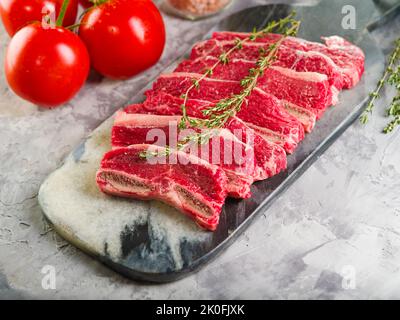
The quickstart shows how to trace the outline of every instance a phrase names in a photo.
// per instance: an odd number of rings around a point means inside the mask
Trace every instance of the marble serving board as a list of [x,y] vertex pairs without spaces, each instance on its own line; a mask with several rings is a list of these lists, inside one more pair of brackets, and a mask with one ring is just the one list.
[[[157,201],[139,201],[109,196],[100,192],[95,182],[95,175],[103,154],[110,149],[110,130],[114,118],[108,119],[89,136],[86,141],[67,157],[63,165],[49,176],[40,188],[39,201],[45,215],[56,231],[71,243],[97,258],[115,270],[131,278],[156,282],[165,282],[175,280],[189,274],[214,257],[231,243],[255,217],[262,213],[268,214],[267,209],[274,199],[295,181],[359,115],[370,91],[373,89],[384,67],[384,56],[369,34],[366,28],[368,22],[376,18],[373,11],[365,9],[365,1],[324,1],[318,5],[311,7],[294,7],[286,5],[272,5],[250,8],[235,14],[224,20],[212,30],[250,31],[254,26],[260,28],[270,20],[282,18],[295,8],[303,22],[300,37],[316,41],[323,35],[341,35],[360,46],[366,54],[366,71],[360,83],[351,90],[343,91],[340,95],[340,104],[329,109],[311,134],[307,135],[294,154],[288,156],[288,167],[286,171],[270,179],[255,183],[252,187],[252,198],[244,200],[228,199],[222,213],[218,229],[214,232],[203,231],[192,220],[169,206]],[[346,30],[341,27],[342,7],[350,2],[357,7],[357,30]],[[130,104],[143,101],[143,91],[131,99]],[[165,72],[174,68],[179,61],[177,61]]]

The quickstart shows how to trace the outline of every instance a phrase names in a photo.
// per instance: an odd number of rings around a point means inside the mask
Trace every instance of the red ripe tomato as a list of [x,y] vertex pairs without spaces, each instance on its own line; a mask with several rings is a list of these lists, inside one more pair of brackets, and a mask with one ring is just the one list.
[[[6,30],[11,37],[21,28],[35,21],[42,21],[43,14],[56,11],[55,18],[59,15],[63,0],[0,0],[0,14]],[[78,0],[70,0],[63,23],[64,26],[69,26],[74,24],[77,16]]]
[[46,29],[42,27],[40,23],[34,23],[23,28],[15,34],[10,43],[6,53],[5,62],[5,72],[6,78],[12,90],[21,97],[33,103],[46,107],[53,107],[64,103],[71,99],[79,90],[84,83],[88,75],[90,66],[89,55],[81,39],[75,34],[68,30],[61,27],[50,28]]
[[111,0],[94,7],[87,12],[82,19],[79,34],[86,45],[88,49],[93,67],[103,75],[111,78],[120,79],[130,78],[153,65],[158,61],[163,51],[165,43],[165,27],[160,13],[151,0]]

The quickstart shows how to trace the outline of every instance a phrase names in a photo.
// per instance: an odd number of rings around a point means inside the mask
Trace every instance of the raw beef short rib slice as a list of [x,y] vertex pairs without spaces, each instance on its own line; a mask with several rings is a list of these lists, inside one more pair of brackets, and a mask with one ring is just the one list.
[[[239,119],[249,113],[257,114],[257,117],[253,119],[250,115],[244,123],[257,131],[261,136],[267,140],[284,148],[286,152],[291,153],[295,150],[298,144],[304,137],[304,130],[300,122],[296,119],[288,114],[282,113],[285,111],[280,104],[279,100],[269,95],[270,101],[264,100],[262,104],[258,104],[258,99],[254,98],[259,95],[254,92],[252,98],[245,102],[243,107],[238,116]],[[148,110],[152,110],[158,108],[159,100],[168,100],[166,105],[163,101],[162,113],[169,112],[168,114],[181,114],[181,109],[180,107],[183,102],[181,98],[173,96],[166,92],[160,91],[147,91],[147,100],[143,103],[143,107]],[[203,117],[202,110],[209,108],[215,105],[216,101],[205,101],[194,99],[189,99],[187,107],[188,113],[193,117]],[[268,105],[269,102],[275,102],[277,105]]]
[[[356,85],[359,81],[364,71],[365,57],[364,53],[360,48],[341,37],[337,36],[331,36],[329,37],[321,37],[325,44],[308,41],[300,38],[292,37],[287,37],[283,42],[284,46],[294,49],[309,52],[318,52],[330,58],[340,70],[343,80],[342,88],[350,88]],[[213,39],[221,41],[226,41],[238,39],[243,39],[249,36],[249,33],[224,32],[215,32],[213,35]],[[277,34],[269,34],[255,40],[256,42],[267,43],[276,42],[282,36]]]
[[[227,189],[229,196],[237,198],[247,198],[251,197],[250,186],[258,177],[258,172],[255,172],[255,166],[257,165],[254,154],[254,145],[253,141],[247,143],[243,142],[243,138],[247,139],[251,135],[253,130],[248,128],[248,132],[242,132],[243,128],[232,130],[222,128],[217,130],[209,131],[210,139],[204,144],[189,143],[181,150],[196,156],[212,164],[217,165],[223,169],[228,179]],[[172,116],[131,113],[127,113],[123,111],[118,111],[115,118],[114,126],[112,130],[112,143],[113,147],[127,146],[141,143],[154,144],[164,147],[169,146],[175,148],[178,141],[182,141],[190,135],[202,132],[206,134],[206,131],[194,130],[183,130],[178,133],[178,125],[182,116]],[[243,137],[245,133],[247,136]]]
[[274,67],[268,69],[264,76],[259,79],[258,87],[280,99],[286,100],[294,104],[302,107],[314,112],[318,120],[323,114],[332,101],[332,93],[331,88],[328,83],[326,75],[313,72],[297,72],[290,69],[278,67]]
[[223,170],[216,166],[183,152],[173,151],[171,155],[184,159],[190,164],[168,164],[168,158],[156,157],[161,162],[164,158],[164,163],[150,163],[148,159],[140,157],[141,152],[149,151],[162,153],[165,149],[161,147],[142,144],[123,148],[117,148],[105,154],[96,178],[100,190],[108,194],[144,200],[156,199],[171,205],[194,219],[199,225],[209,230],[215,230],[218,224],[221,211],[227,194],[226,189],[227,179]]
[[[212,75],[209,76],[210,78],[228,80],[239,81],[244,78],[249,74],[249,69],[255,67],[255,62],[241,59],[231,59],[228,65],[220,64],[214,69]],[[284,100],[284,105],[287,111],[302,123],[306,132],[311,132],[315,124],[316,118],[315,113],[306,108],[294,104]],[[174,72],[191,72],[203,74],[208,69],[212,67],[218,60],[217,58],[209,56],[203,57],[194,60],[186,60],[180,63]]]
[[[319,52],[311,51],[303,51],[282,44],[279,48],[276,56],[276,60],[273,65],[291,69],[301,72],[315,72],[325,74],[328,78],[329,84],[339,91],[343,88],[343,76],[340,69],[331,58]],[[214,39],[210,39],[199,43],[194,46],[190,58],[193,60],[203,57],[210,56],[218,58],[221,54],[230,50],[236,45],[236,41],[221,41]],[[260,49],[268,50],[269,46],[273,41],[269,43],[257,42],[247,42],[242,45],[242,49],[234,51],[230,54],[229,59],[242,59],[251,61],[254,63],[259,59],[260,53]]]
[[[327,107],[331,105],[332,99],[332,91],[325,75],[313,72],[297,72],[290,69],[278,67],[272,67],[265,70],[264,74],[259,80],[257,86],[266,92],[286,101],[304,108],[315,114],[318,120]],[[206,83],[206,89],[200,85],[199,90],[192,90],[190,97],[195,99],[212,100],[218,100],[224,97],[229,97],[228,91],[236,94],[241,92],[242,88],[239,81],[232,81],[219,78],[224,77],[223,73],[217,73],[210,78],[202,80],[202,84]],[[157,79],[153,85],[153,90],[163,90],[164,83],[169,85],[170,94],[177,96],[180,89],[187,88],[192,85],[192,80],[200,78],[201,74],[195,73],[184,73],[177,72],[169,74],[163,74]],[[175,89],[170,88],[172,82],[174,82]]]
[[[201,83],[199,88],[191,90],[188,98],[209,101],[214,101],[230,97],[233,94],[239,94],[243,89],[238,81],[230,81],[206,78]],[[181,97],[187,90],[187,89],[193,85],[193,81],[198,79],[203,75],[196,73],[172,73],[168,74],[161,74],[157,80],[153,84],[152,90],[147,91],[150,92],[163,92],[168,93],[176,97]]]
[[[251,178],[255,181],[266,179],[286,169],[286,155],[284,150],[280,147],[267,141],[251,129],[243,122],[237,118],[233,117],[227,123],[224,128],[235,134],[233,135],[243,143],[254,149],[253,157],[254,165],[254,170]],[[140,120],[141,126],[135,116],[139,114],[152,115],[168,115],[179,114],[181,111],[179,107],[181,101],[175,101],[172,107],[171,98],[164,95],[164,97],[159,97],[157,104],[144,106],[143,104],[133,105],[126,107],[124,111],[118,112],[116,116],[112,134],[112,145],[116,147],[125,146],[133,144],[140,140],[148,138],[138,129],[144,127],[143,132],[146,132],[146,126],[142,124],[144,121]],[[188,104],[197,104],[189,110],[197,110],[201,113],[200,108],[204,108],[205,102],[188,100]],[[136,115],[130,118],[129,113]],[[160,125],[160,117],[157,125]],[[178,119],[180,117],[170,116]],[[175,108],[175,112],[171,111]],[[179,100],[179,98],[172,98]]]
[[246,142],[251,141],[254,147],[255,166],[254,179],[256,181],[266,179],[275,175],[286,169],[287,165],[287,159],[285,150],[278,145],[270,142],[255,131],[251,130],[241,119],[234,117],[227,123],[226,128],[232,131],[238,130],[242,130],[243,141]]
[[[146,100],[143,104],[137,105],[132,105],[127,108],[128,112],[141,112],[162,114],[167,115],[182,114],[181,106],[183,103],[183,99],[176,97],[164,92],[148,91]],[[286,152],[291,153],[296,149],[298,142],[294,142],[305,136],[301,127],[299,132],[293,131],[295,139],[280,132],[269,129],[270,118],[266,117],[263,121],[261,126],[247,122],[244,122],[246,126],[250,127],[253,129],[267,141],[283,148]],[[200,118],[204,118],[202,111],[207,108],[213,107],[216,102],[212,102],[196,99],[187,99],[187,112],[191,117]],[[258,112],[258,118],[259,120],[264,112],[259,112],[260,110],[259,106],[255,103],[245,103],[246,108],[241,111],[242,115],[251,108],[256,108],[255,112]],[[235,116],[236,121],[243,120]],[[271,124],[271,126],[276,126],[276,124]]]
[[[274,95],[279,98],[300,106],[314,113],[318,120],[325,110],[333,102],[337,102],[337,92],[336,88],[332,93],[332,86],[329,85],[326,75],[314,72],[297,72],[291,69],[279,67],[272,67],[265,70],[264,75],[258,80],[258,87],[269,93]],[[227,80],[226,77],[232,77],[232,71],[237,69],[242,75],[249,64],[244,61],[236,61],[226,65],[226,68],[221,68],[211,75],[212,79]],[[177,72],[171,74],[172,78],[175,75],[186,74]],[[190,73],[186,73],[194,77],[200,77]],[[235,80],[239,81],[244,78],[237,77]],[[238,82],[236,86],[241,86]],[[231,82],[226,81],[227,85]],[[240,90],[235,88],[235,91]],[[334,93],[336,96],[332,97]]]
[[332,36],[328,37],[322,37],[328,49],[321,50],[321,52],[325,54],[330,56],[337,66],[338,65],[341,69],[344,80],[343,88],[351,88],[355,86],[360,80],[364,71],[365,60],[365,56],[362,50],[358,47],[338,36]]
[[[303,128],[297,122],[288,127],[288,125],[285,120],[280,120],[279,118],[268,116],[272,113],[274,108],[276,109],[280,107],[280,101],[269,95],[271,102],[275,102],[277,105],[269,105],[268,108],[261,108],[256,99],[252,99],[247,103],[240,113],[242,117],[249,113],[257,113],[257,118],[246,117],[254,123],[244,121],[246,125],[256,130],[258,134],[271,143],[276,144],[284,148],[287,153],[292,153],[298,145],[298,141],[302,140],[304,136]],[[154,113],[168,115],[182,114],[181,105],[185,102],[181,98],[173,96],[163,91],[148,91],[146,100],[143,104],[137,105],[132,105],[127,108],[130,112],[141,112]],[[190,116],[198,118],[204,117],[202,111],[207,108],[214,106],[216,102],[212,102],[196,99],[188,99],[187,104],[187,111]],[[254,97],[259,96],[256,91],[261,92],[263,91],[258,89],[253,92]],[[278,127],[278,123],[283,123],[283,129]],[[261,106],[267,105],[266,100],[262,102]],[[273,128],[279,131],[272,131]],[[266,117],[262,118],[266,113]],[[277,113],[279,116],[280,110]]]
[[237,113],[237,117],[247,123],[260,134],[271,140],[275,137],[269,135],[270,131],[279,133],[287,138],[283,141],[278,140],[274,143],[283,144],[284,149],[291,153],[294,151],[300,141],[304,139],[304,130],[301,123],[287,112],[282,101],[258,88],[253,90],[251,95],[239,112]]
[[[245,113],[249,108],[256,108],[260,114],[264,116],[262,123],[260,118],[253,120],[258,122],[253,124],[265,128],[273,140],[272,141],[280,144],[289,152],[293,152],[297,145],[304,137],[304,128],[300,122],[286,111],[282,102],[271,95],[265,94],[271,99],[255,99],[259,95],[255,89],[245,102],[241,112]],[[226,81],[206,78],[201,83],[200,87],[195,90],[191,90],[189,94],[190,99],[206,100],[210,102],[214,102],[219,100],[241,92],[242,88],[239,81]],[[172,73],[174,74],[161,75],[153,85],[153,89],[148,91],[145,95],[149,98],[160,93],[166,93],[174,96],[179,97],[192,85],[193,79],[201,78],[201,74],[183,73]],[[250,121],[251,119],[246,120],[246,122]]]

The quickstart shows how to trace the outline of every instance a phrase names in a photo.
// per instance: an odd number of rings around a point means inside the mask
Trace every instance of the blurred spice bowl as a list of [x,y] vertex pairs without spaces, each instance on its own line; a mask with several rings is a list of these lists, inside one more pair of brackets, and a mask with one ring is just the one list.
[[191,20],[195,20],[208,17],[216,14],[220,12],[230,5],[234,0],[164,0],[163,4],[166,9],[172,13],[183,18]]

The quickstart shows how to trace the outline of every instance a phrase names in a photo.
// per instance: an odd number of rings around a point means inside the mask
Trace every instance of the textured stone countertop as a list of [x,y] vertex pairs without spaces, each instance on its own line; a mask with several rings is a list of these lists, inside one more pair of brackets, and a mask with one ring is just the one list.
[[[153,68],[135,78],[125,82],[110,81],[93,75],[87,85],[72,102],[61,108],[50,111],[40,110],[16,97],[7,87],[2,70],[0,74],[0,298],[20,297],[51,298],[163,299],[272,298],[400,298],[400,154],[400,130],[388,136],[379,133],[387,120],[384,116],[384,106],[390,96],[387,92],[377,106],[376,112],[367,127],[354,123],[303,176],[294,183],[268,210],[268,214],[259,217],[222,255],[195,274],[175,283],[151,285],[134,282],[120,276],[59,238],[44,222],[37,200],[38,189],[44,178],[60,164],[63,158],[99,124],[127,101],[129,97],[184,51],[221,16],[195,23],[164,15],[168,34],[167,46],[161,61]],[[387,48],[400,28],[400,18],[374,35],[383,46]],[[43,290],[42,285],[42,268],[47,265],[54,266],[56,271],[56,290]],[[5,48],[9,40],[1,26],[0,33],[0,66],[3,62]],[[268,1],[237,1],[225,14],[253,3],[268,3]]]

